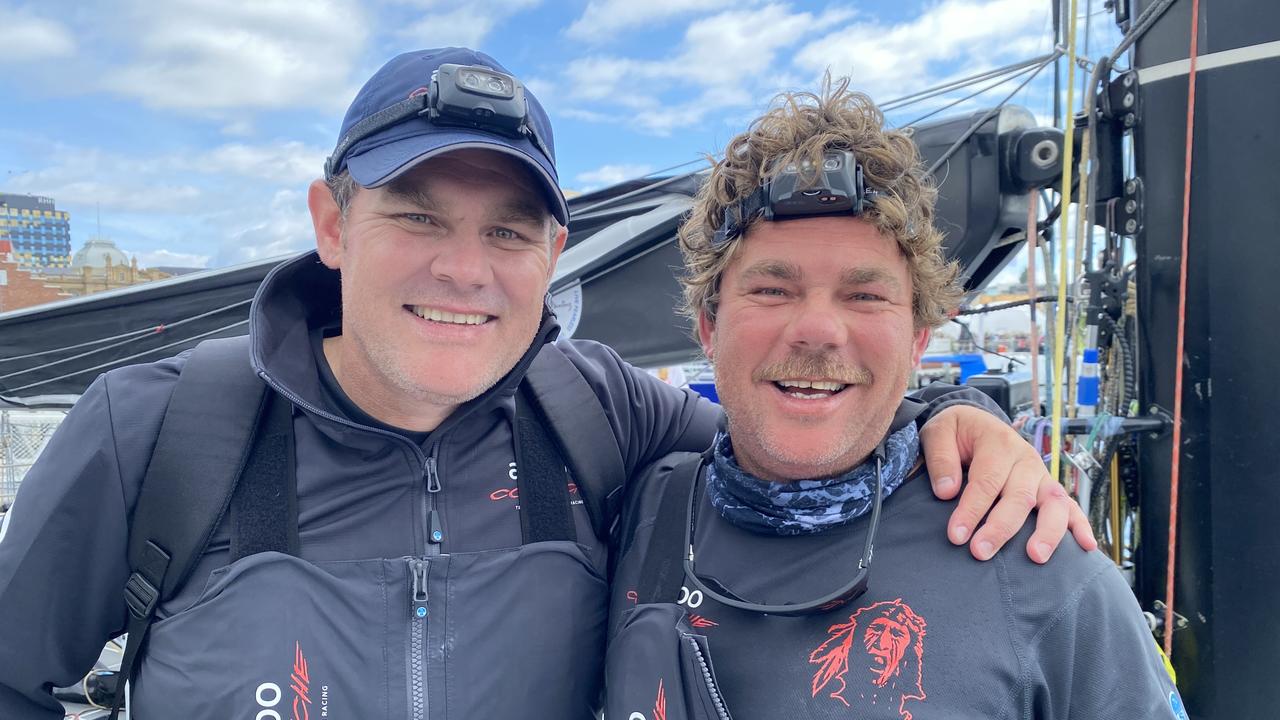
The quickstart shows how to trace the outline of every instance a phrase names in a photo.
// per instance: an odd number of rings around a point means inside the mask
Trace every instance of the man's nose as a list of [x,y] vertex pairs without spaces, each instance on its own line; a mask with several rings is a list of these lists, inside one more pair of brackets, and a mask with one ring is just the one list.
[[786,341],[793,347],[815,350],[831,349],[841,347],[847,342],[848,334],[843,309],[830,298],[812,297],[805,299],[796,305],[794,314],[787,328]]
[[486,286],[493,281],[493,267],[482,237],[467,235],[453,235],[440,242],[438,251],[431,263],[431,273],[438,279],[451,282],[465,288],[476,288]]

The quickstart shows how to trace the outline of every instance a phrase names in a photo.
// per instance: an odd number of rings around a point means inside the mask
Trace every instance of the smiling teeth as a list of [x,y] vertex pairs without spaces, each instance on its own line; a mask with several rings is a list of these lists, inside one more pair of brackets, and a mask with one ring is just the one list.
[[433,308],[416,306],[412,309],[418,316],[424,319],[444,323],[468,325],[479,325],[485,323],[490,316],[483,314],[473,314],[453,313]]
[[791,380],[778,380],[777,384],[784,387],[804,389],[809,388],[833,392],[837,392],[843,389],[846,385],[840,383],[825,381]]

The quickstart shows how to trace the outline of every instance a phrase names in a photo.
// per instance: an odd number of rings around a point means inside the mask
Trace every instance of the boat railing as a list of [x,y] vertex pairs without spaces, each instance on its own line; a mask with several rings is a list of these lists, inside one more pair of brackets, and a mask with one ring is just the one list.
[[22,481],[45,447],[65,415],[65,411],[53,410],[6,410],[0,410],[0,508],[7,508],[12,502]]

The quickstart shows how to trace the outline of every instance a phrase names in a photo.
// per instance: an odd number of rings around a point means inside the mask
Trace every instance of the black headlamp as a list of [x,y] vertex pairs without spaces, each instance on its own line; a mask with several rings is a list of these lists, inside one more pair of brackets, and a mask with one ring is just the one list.
[[410,119],[423,118],[436,125],[473,128],[514,138],[527,138],[554,165],[552,154],[530,120],[523,86],[514,76],[485,67],[443,63],[432,75],[430,86],[427,90],[374,113],[352,127],[340,141],[325,165],[326,180],[330,180],[344,169],[347,152],[358,142]]
[[814,168],[809,160],[790,163],[751,195],[725,210],[724,220],[713,239],[713,246],[718,248],[740,235],[753,220],[760,216],[771,221],[836,214],[861,215],[879,194],[865,187],[862,167],[850,150],[828,150],[823,156],[821,168]]

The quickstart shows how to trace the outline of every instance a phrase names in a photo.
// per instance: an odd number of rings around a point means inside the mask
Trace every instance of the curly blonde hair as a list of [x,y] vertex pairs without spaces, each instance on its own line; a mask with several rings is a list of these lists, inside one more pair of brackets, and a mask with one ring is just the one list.
[[682,311],[696,322],[701,313],[715,320],[722,274],[736,256],[751,225],[719,248],[714,245],[715,232],[724,222],[725,210],[743,200],[789,162],[819,169],[825,150],[850,150],[862,165],[866,186],[880,194],[864,215],[882,234],[895,239],[907,262],[913,290],[913,315],[917,328],[934,328],[945,322],[958,304],[964,291],[958,282],[958,266],[944,258],[941,234],[933,225],[936,190],[923,168],[915,145],[906,132],[884,128],[884,116],[867,95],[849,90],[849,78],[834,81],[827,75],[818,94],[806,92],[782,93],[775,97],[769,110],[728,143],[722,160],[713,163],[710,175],[698,192],[691,213],[679,229],[679,241],[685,264]]

